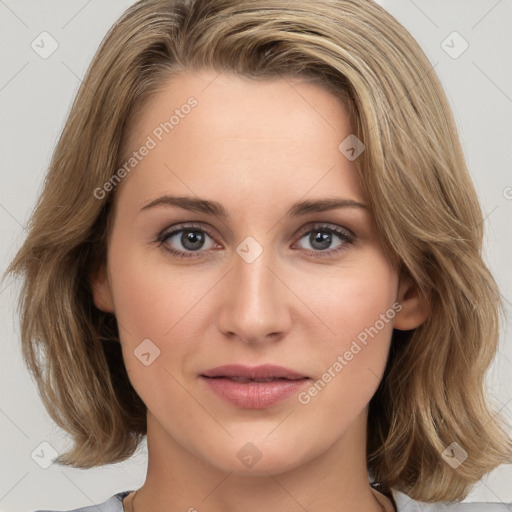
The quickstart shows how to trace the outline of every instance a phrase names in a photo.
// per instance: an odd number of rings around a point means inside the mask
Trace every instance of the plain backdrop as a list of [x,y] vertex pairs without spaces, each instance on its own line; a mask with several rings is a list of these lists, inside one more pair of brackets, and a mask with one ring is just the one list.
[[[34,206],[53,150],[82,77],[100,42],[111,25],[132,2],[128,0],[40,0],[36,1],[0,0],[0,83],[1,177],[0,200],[1,244],[0,267],[3,272],[25,236],[25,225]],[[397,18],[420,43],[438,74],[451,102],[470,169],[485,212],[486,258],[501,288],[506,304],[507,319],[510,315],[512,245],[511,241],[512,201],[512,61],[512,1],[506,0],[379,0],[381,4]],[[21,359],[18,319],[15,304],[19,283],[9,277],[0,286],[1,379],[0,424],[0,511],[20,512],[41,509],[69,509],[103,502],[117,491],[134,489],[143,484],[146,468],[146,444],[131,459],[119,464],[86,470],[66,468],[50,464],[45,469],[35,455],[48,443],[58,452],[69,446],[69,439],[50,419],[43,407],[34,384]],[[505,322],[499,353],[488,374],[488,396],[512,425],[512,338]],[[479,482],[466,501],[512,501],[512,465],[503,465]],[[44,58],[32,48],[45,37],[47,51],[58,45],[51,55]]]

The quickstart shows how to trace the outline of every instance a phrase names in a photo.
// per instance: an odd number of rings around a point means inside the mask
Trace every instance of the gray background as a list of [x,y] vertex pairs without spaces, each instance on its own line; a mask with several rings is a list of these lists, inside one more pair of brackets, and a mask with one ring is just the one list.
[[[0,98],[1,164],[0,212],[2,248],[0,258],[2,272],[23,240],[27,219],[35,203],[51,155],[84,72],[106,31],[132,1],[66,0],[19,1],[0,0]],[[512,47],[512,2],[508,0],[380,0],[380,4],[397,17],[420,43],[439,75],[452,105],[471,172],[486,215],[486,257],[506,300],[510,300],[512,287],[512,250],[510,226],[512,218],[511,128],[512,124],[512,68],[510,58]],[[87,470],[70,469],[52,465],[45,469],[35,461],[45,442],[60,452],[70,443],[67,437],[46,414],[33,383],[22,362],[15,302],[19,283],[7,278],[0,286],[0,330],[2,339],[0,422],[0,511],[32,511],[38,509],[70,509],[102,502],[116,492],[136,488],[143,484],[146,468],[146,444],[142,444],[138,454],[124,463]],[[504,324],[500,351],[488,374],[488,395],[512,425],[512,338]],[[466,501],[512,501],[512,465],[503,465],[480,481]],[[30,45],[41,40],[44,30],[59,44],[53,55],[43,59]],[[448,37],[455,30],[470,46],[456,58],[464,43],[457,35]],[[45,48],[50,49],[50,40],[46,38]],[[507,301],[507,319],[511,308]]]

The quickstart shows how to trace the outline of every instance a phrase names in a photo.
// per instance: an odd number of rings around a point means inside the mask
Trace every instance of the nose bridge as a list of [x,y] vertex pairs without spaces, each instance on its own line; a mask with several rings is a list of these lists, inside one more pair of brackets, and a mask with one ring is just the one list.
[[264,341],[268,335],[273,334],[273,338],[289,327],[289,314],[286,307],[286,294],[283,289],[284,285],[276,276],[276,260],[271,247],[264,248],[255,240],[249,237],[237,247],[233,263],[233,269],[229,274],[225,298],[220,315],[220,328],[226,334],[235,335],[247,342]]

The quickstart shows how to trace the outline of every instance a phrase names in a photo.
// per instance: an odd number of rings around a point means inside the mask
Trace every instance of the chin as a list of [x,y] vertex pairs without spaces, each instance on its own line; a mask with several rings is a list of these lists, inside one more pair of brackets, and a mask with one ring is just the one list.
[[204,461],[224,472],[239,476],[268,477],[269,473],[275,475],[291,470],[315,457],[314,448],[311,444],[311,438],[302,441],[294,440],[292,435],[288,433],[286,442],[284,436],[275,438],[271,440],[263,438],[260,434],[260,438],[249,442],[250,436],[237,436],[229,441],[228,445],[218,445],[214,452],[201,454]]

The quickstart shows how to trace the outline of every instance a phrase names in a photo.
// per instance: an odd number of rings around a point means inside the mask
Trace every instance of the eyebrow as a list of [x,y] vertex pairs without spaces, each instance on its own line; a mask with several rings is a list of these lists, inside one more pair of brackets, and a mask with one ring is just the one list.
[[[152,208],[164,206],[168,207],[173,206],[188,210],[212,215],[221,218],[229,218],[227,210],[219,202],[187,196],[176,196],[164,195],[150,202],[141,208],[141,212]],[[342,208],[355,208],[368,209],[367,205],[351,199],[337,198],[326,198],[324,199],[300,201],[292,205],[285,215],[287,218],[300,216],[310,213],[322,212]]]

